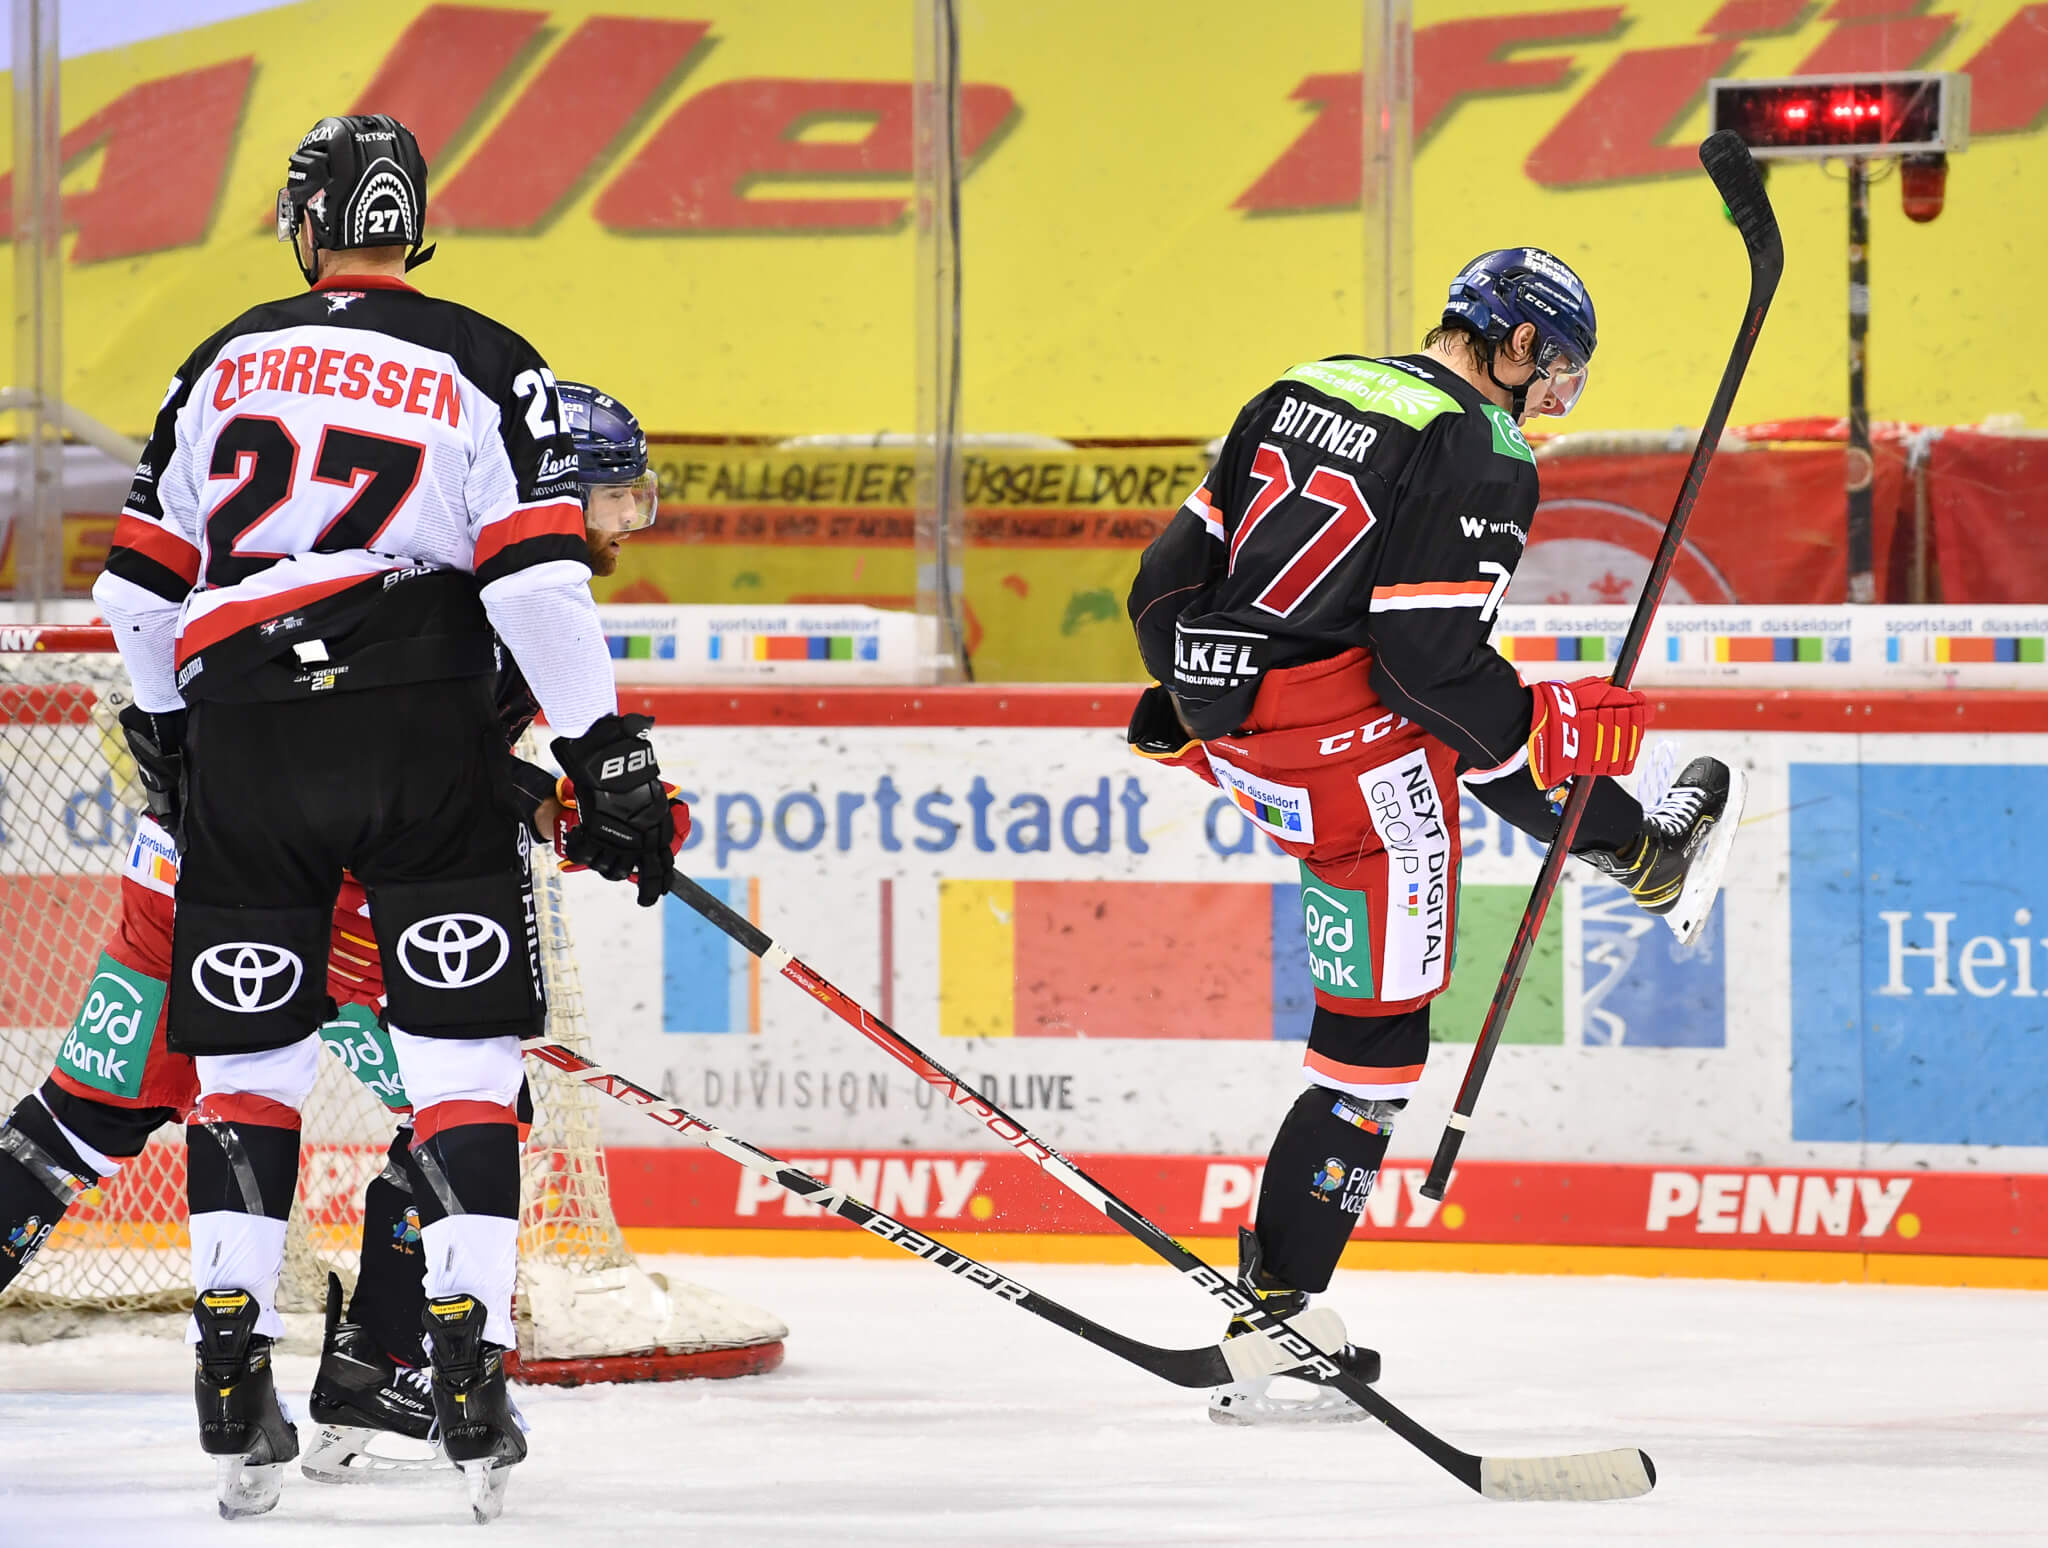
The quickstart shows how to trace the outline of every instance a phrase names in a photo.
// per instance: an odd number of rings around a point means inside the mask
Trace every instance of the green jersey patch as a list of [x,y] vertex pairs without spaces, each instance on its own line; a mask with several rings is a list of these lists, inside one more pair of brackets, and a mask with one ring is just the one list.
[[1396,367],[1365,359],[1341,359],[1303,363],[1286,372],[1280,380],[1299,382],[1361,410],[1396,419],[1419,431],[1441,415],[1462,413],[1461,405],[1451,395]]
[[409,1104],[398,1068],[395,1050],[388,1033],[380,1026],[376,1012],[362,1005],[343,1005],[336,1018],[319,1028],[319,1034],[328,1049],[366,1089],[392,1110],[404,1110]]
[[1341,998],[1372,999],[1375,995],[1368,898],[1364,892],[1335,887],[1315,875],[1304,861],[1301,865],[1301,898],[1311,974],[1318,992]]
[[165,983],[118,962],[102,952],[82,1006],[58,1053],[57,1066],[83,1085],[128,1099],[138,1097],[167,987]]
[[1508,411],[1490,403],[1481,407],[1492,428],[1493,449],[1497,454],[1534,463],[1533,452],[1522,430]]

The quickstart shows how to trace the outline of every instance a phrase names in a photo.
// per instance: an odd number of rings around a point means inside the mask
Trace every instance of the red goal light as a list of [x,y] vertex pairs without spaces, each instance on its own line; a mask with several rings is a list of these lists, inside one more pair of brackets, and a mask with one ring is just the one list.
[[1948,168],[1946,154],[1935,153],[1923,156],[1910,156],[1902,159],[1900,176],[1903,210],[1908,219],[1918,223],[1931,222],[1941,214],[1945,204],[1945,187]]
[[1711,130],[1735,130],[1759,159],[1928,155],[1963,149],[1967,142],[1969,107],[1968,75],[1950,72],[1899,72],[1857,76],[1819,76],[1756,80],[1715,79],[1709,83]]

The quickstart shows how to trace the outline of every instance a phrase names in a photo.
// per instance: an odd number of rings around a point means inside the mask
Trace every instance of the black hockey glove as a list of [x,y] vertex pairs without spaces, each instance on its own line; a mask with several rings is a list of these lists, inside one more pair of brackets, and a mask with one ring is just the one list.
[[1156,682],[1145,690],[1135,707],[1127,732],[1127,738],[1134,752],[1153,761],[1188,769],[1214,786],[1216,779],[1208,764],[1204,745],[1188,730],[1177,709],[1171,691]]
[[1127,740],[1141,755],[1161,759],[1169,759],[1180,755],[1195,739],[1185,726],[1174,706],[1171,692],[1156,682],[1143,691],[1135,707],[1127,731]]
[[184,748],[187,714],[184,708],[163,712],[148,712],[131,703],[121,711],[118,718],[134,761],[150,815],[175,841],[182,813],[184,785]]
[[674,820],[647,733],[653,723],[649,716],[603,716],[581,738],[555,738],[551,748],[573,786],[581,819],[567,841],[568,858],[615,882],[637,874],[639,905],[652,908],[667,890],[674,871]]

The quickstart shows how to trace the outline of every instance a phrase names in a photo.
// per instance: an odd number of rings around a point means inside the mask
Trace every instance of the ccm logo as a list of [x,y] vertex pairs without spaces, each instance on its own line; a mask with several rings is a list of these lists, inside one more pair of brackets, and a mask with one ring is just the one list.
[[606,759],[600,766],[599,775],[602,779],[615,779],[627,774],[653,768],[654,759],[651,749],[641,748],[630,753]]
[[1318,745],[1319,754],[1325,756],[1337,755],[1357,746],[1362,746],[1382,738],[1409,724],[1403,717],[1390,713],[1356,730],[1348,730],[1320,739]]
[[1579,711],[1574,695],[1564,685],[1553,685],[1552,690],[1560,715],[1560,743],[1563,756],[1567,759],[1577,758],[1581,747],[1581,739],[1578,729],[1572,722]]

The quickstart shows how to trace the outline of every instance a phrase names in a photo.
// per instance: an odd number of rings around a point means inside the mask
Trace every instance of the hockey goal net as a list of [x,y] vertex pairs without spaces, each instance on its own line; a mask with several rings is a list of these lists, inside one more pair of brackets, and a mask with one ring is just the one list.
[[[119,914],[119,872],[142,804],[116,718],[128,687],[109,633],[93,628],[0,628],[0,1115],[45,1079],[73,1023]],[[742,1375],[779,1365],[786,1327],[772,1315],[707,1289],[651,1276],[636,1263],[611,1210],[592,1092],[537,1061],[527,1063],[537,1114],[524,1159],[517,1310],[520,1372],[525,1380],[561,1382]],[[181,1309],[190,1304],[182,1127],[160,1129],[140,1156],[78,1202],[0,1301],[0,1314],[13,1310],[132,1312]],[[330,1269],[350,1283],[359,1253],[362,1188],[383,1166],[395,1119],[364,1085],[333,1059],[327,1059],[303,1116],[301,1173],[278,1300],[283,1311],[317,1311]],[[568,916],[551,856],[537,850],[535,885],[552,1039],[585,1050],[588,1033]]]

